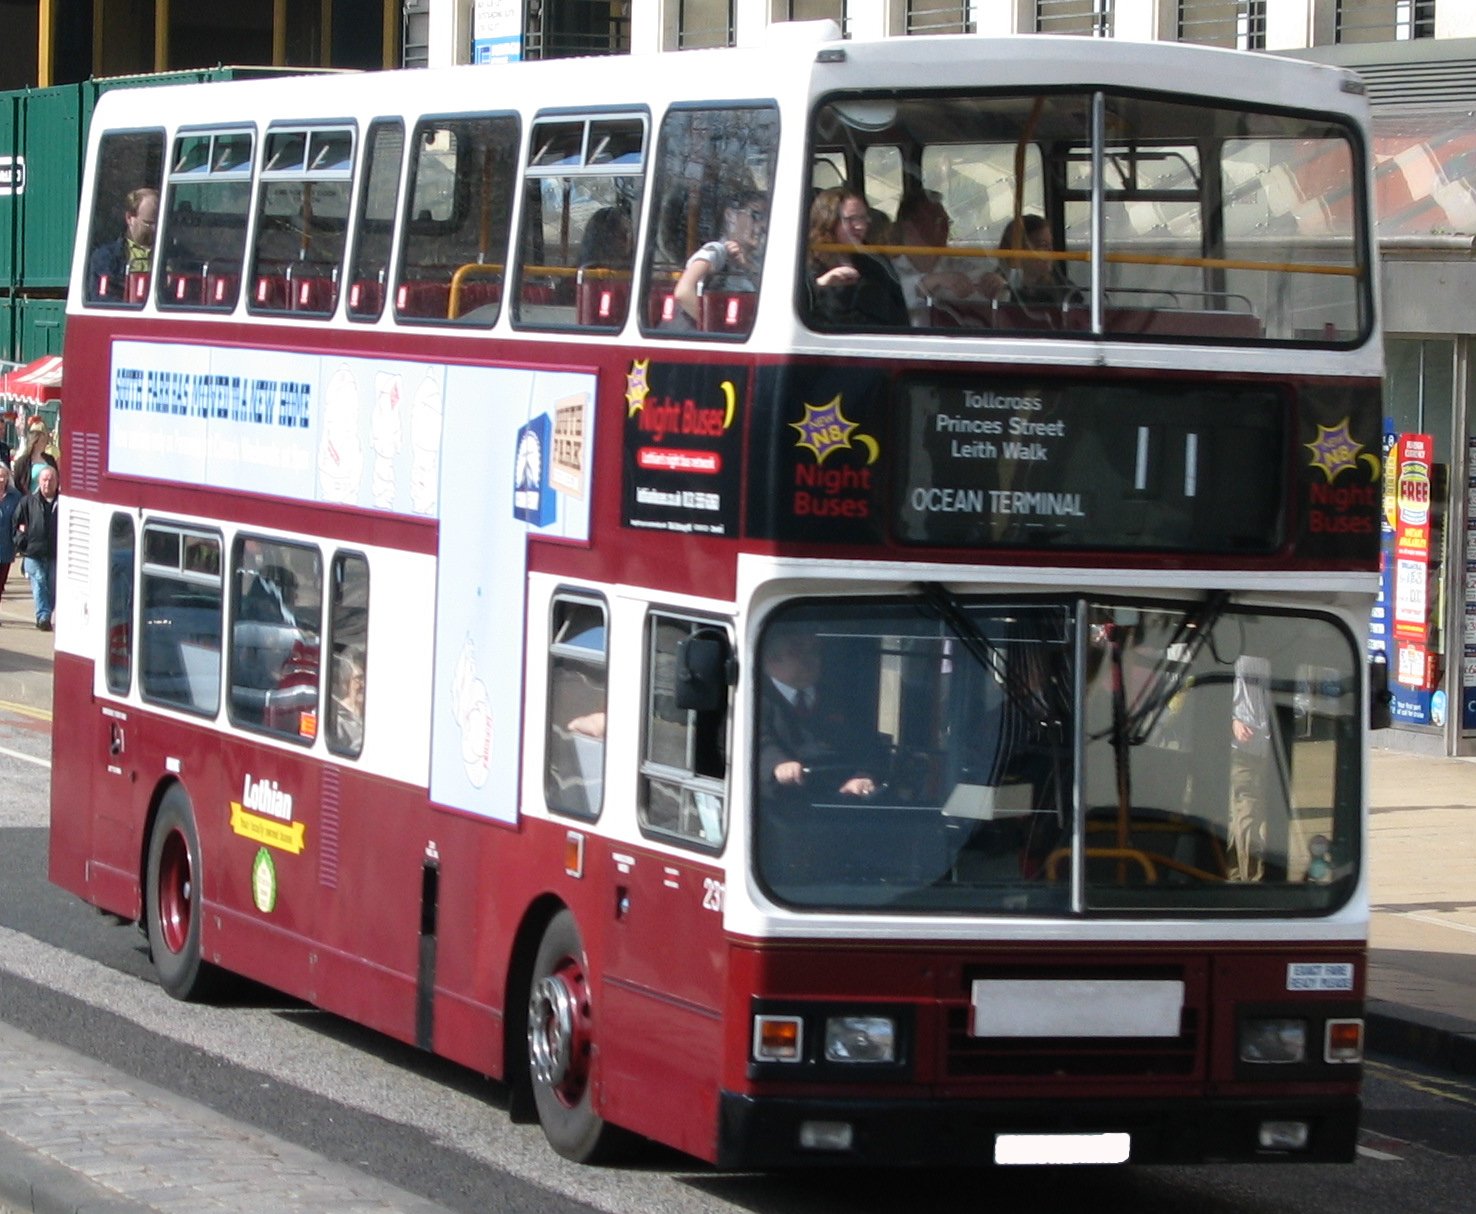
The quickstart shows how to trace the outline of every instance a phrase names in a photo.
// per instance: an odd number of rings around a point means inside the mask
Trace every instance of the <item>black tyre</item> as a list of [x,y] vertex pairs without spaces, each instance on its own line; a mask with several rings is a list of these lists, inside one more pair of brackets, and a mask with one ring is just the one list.
[[622,1152],[630,1139],[595,1113],[592,1106],[590,1072],[595,1036],[595,1024],[588,983],[586,959],[574,917],[568,910],[560,910],[548,924],[537,951],[530,982],[527,1027],[529,1077],[539,1122],[551,1146],[561,1156],[580,1163],[607,1162]]
[[150,837],[146,864],[145,904],[146,926],[152,962],[162,988],[178,1000],[202,999],[214,985],[216,971],[201,958],[200,845],[189,798],[177,784],[165,792]]

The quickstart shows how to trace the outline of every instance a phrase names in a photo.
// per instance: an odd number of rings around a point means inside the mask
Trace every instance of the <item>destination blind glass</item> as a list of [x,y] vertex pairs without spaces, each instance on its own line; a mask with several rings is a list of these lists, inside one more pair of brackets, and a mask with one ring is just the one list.
[[931,377],[902,384],[894,534],[903,543],[939,546],[1005,546],[1142,549],[1240,553],[1272,551],[1283,539],[1288,408],[1274,391],[1255,387],[1176,383],[1110,384]]

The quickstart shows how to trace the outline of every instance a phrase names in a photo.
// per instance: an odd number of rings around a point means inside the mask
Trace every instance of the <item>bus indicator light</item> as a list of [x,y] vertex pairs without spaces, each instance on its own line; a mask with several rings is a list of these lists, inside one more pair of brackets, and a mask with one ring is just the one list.
[[575,831],[569,831],[566,835],[564,846],[564,868],[566,875],[576,878],[582,877],[584,864],[584,849],[585,839],[583,834]]
[[1327,1021],[1325,1034],[1324,1060],[1331,1064],[1355,1064],[1363,1062],[1364,1022],[1360,1019],[1339,1019]]
[[754,1060],[762,1062],[798,1062],[802,1060],[803,1038],[803,1021],[795,1016],[759,1015],[754,1019],[753,1052]]

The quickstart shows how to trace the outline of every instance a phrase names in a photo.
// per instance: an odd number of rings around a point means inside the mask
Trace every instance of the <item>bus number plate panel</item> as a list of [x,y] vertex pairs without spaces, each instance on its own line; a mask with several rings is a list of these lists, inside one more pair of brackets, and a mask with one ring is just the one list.
[[972,1036],[1014,1038],[1139,1038],[1180,1036],[1185,994],[1182,980],[1121,980],[1065,979],[1053,980],[977,979],[971,984]]

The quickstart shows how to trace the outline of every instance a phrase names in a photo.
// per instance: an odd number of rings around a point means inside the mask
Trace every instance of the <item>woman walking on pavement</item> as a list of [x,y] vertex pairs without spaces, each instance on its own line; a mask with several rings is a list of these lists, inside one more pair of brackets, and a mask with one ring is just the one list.
[[16,553],[12,533],[14,518],[17,509],[24,496],[13,486],[10,467],[0,463],[0,597],[4,592]]
[[51,435],[43,418],[38,415],[30,418],[25,439],[13,453],[11,463],[13,481],[18,491],[23,495],[33,493],[37,487],[35,478],[42,466],[58,467],[56,457],[49,452]]

